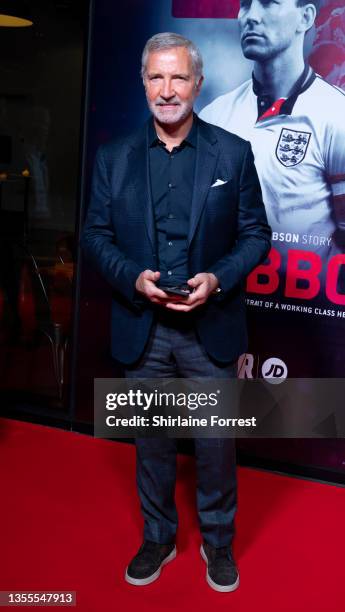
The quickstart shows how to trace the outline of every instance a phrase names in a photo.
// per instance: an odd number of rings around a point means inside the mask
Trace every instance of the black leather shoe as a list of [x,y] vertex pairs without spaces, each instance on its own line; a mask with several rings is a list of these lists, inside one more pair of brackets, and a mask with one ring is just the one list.
[[164,545],[145,540],[134,558],[126,569],[125,580],[132,585],[141,586],[149,584],[157,579],[160,575],[162,566],[173,560],[176,556],[176,549],[175,544],[170,544]]
[[215,548],[206,543],[202,543],[200,551],[202,557],[207,564],[207,569],[206,580],[210,587],[221,592],[230,592],[235,590],[239,585],[239,574],[234,560],[233,559],[230,547]]

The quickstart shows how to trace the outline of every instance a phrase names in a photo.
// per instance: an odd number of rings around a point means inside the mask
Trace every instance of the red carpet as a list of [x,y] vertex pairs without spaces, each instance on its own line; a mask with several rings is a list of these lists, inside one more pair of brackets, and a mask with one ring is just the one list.
[[160,580],[146,587],[132,587],[123,581],[124,566],[136,551],[141,539],[141,521],[135,487],[135,460],[134,447],[51,428],[2,419],[0,423],[2,501],[0,505],[1,535],[0,590],[77,590],[77,609],[83,612],[103,612],[133,609],[142,612],[168,610],[189,611],[192,607],[199,611],[230,610],[234,612],[286,612],[308,610],[315,612],[345,612],[344,552],[345,548],[345,489],[247,469],[239,469],[239,505],[235,551],[241,578],[240,588],[235,593],[223,594],[210,590],[205,581],[205,566],[199,555],[199,535],[194,507],[193,460],[185,457],[180,459],[177,498],[180,520],[177,558],[163,570]]

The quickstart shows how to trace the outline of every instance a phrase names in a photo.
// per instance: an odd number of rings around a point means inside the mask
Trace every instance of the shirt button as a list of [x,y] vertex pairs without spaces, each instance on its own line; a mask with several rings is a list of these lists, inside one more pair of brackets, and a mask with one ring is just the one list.
[[170,246],[172,246],[173,243],[171,242],[173,241],[169,241],[168,244]]
[[262,106],[264,106],[264,101],[261,101],[260,104]]
[[170,277],[172,275],[172,271],[170,270],[169,269],[167,273]]
[[173,219],[174,217],[175,216],[171,213],[169,213],[168,217],[169,219]]
[[173,186],[172,183],[169,183],[168,186],[170,188],[174,187]]

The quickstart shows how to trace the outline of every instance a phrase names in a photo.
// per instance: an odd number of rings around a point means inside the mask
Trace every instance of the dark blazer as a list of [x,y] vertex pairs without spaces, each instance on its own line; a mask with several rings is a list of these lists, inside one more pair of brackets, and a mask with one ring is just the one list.
[[[194,311],[197,331],[202,344],[211,357],[222,362],[234,361],[247,347],[244,294],[243,286],[247,274],[266,257],[270,247],[270,229],[268,225],[250,144],[246,141],[222,129],[206,123],[195,116],[199,125],[189,235],[189,266],[190,278],[199,272],[213,272],[219,280],[222,292],[209,298],[208,302]],[[82,245],[86,253],[113,288],[112,313],[112,353],[114,358],[127,365],[134,363],[142,354],[151,329],[155,307],[135,291],[135,280],[144,269],[157,270],[155,227],[150,188],[148,157],[148,124],[144,128],[127,138],[105,144],[99,148],[95,163],[91,199],[82,237]],[[212,187],[217,178],[228,182]]]

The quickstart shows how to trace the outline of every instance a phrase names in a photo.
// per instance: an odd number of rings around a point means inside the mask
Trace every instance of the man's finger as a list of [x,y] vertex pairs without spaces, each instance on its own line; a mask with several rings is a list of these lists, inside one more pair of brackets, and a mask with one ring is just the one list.
[[198,284],[198,283],[195,278],[195,277],[192,278],[187,281],[187,283],[190,287],[195,288]]
[[184,312],[188,312],[192,310],[198,306],[204,303],[204,301],[200,300],[196,302],[191,304],[185,304],[168,302],[166,303],[166,307],[172,310]]
[[201,288],[197,288],[193,293],[189,295],[187,304],[193,304],[198,301],[201,300],[206,300],[206,292]]
[[166,300],[169,299],[169,296],[162,290],[153,285],[154,288],[150,288],[147,292],[147,297],[148,295],[149,299],[156,298],[158,298],[162,300]]
[[150,280],[154,282],[157,281],[160,275],[160,272],[158,271],[153,271],[149,269],[146,269],[143,273],[143,278],[147,280]]
[[208,276],[204,273],[199,273],[187,281],[187,283],[194,287],[198,287],[198,286],[206,281],[207,277]]

